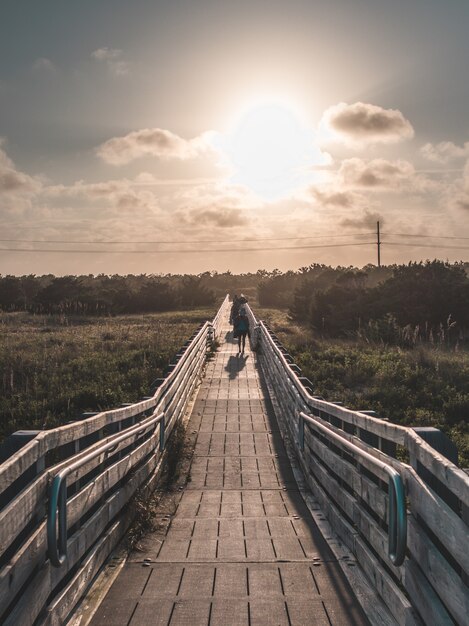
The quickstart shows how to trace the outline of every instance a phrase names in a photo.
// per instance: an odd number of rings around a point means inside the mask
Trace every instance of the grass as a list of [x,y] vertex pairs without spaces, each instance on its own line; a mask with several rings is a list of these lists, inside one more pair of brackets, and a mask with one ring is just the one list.
[[78,417],[83,412],[109,409],[126,402],[133,402],[148,394],[152,382],[163,374],[165,369],[186,339],[190,336],[199,323],[213,317],[214,311],[210,309],[191,310],[140,315],[126,315],[107,318],[93,318],[33,315],[26,313],[0,313],[0,439],[19,429],[40,429],[53,427]]
[[469,352],[465,350],[456,351],[429,344],[420,344],[412,349],[403,349],[398,347],[367,343],[357,340],[339,340],[323,339],[314,335],[307,329],[289,322],[286,311],[256,307],[255,312],[260,319],[267,320],[279,338],[301,368],[304,375],[312,381],[316,393],[331,401],[343,402],[347,407],[357,410],[375,410],[379,417],[387,418],[394,423],[410,426],[431,426],[441,429],[454,441],[458,448],[461,467],[469,467]]

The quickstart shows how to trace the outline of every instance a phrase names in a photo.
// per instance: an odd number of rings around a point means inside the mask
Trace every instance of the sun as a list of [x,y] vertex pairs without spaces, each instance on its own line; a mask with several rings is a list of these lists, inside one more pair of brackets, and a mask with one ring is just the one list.
[[223,149],[228,158],[233,174],[231,182],[245,186],[262,198],[269,201],[276,200],[289,195],[304,182],[308,167],[311,163],[314,150],[312,132],[306,128],[300,117],[293,109],[277,103],[265,103],[247,109],[238,119],[234,126],[225,138]]

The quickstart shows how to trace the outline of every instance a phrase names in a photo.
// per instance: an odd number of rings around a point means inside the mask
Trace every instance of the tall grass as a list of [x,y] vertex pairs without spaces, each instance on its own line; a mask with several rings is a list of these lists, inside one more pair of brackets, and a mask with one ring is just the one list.
[[449,348],[444,336],[436,342],[408,342],[406,347],[385,344],[382,340],[371,341],[369,336],[346,340],[322,339],[303,327],[289,323],[286,312],[274,309],[256,309],[258,316],[268,321],[302,370],[303,374],[312,381],[316,393],[331,401],[339,401],[354,410],[375,410],[380,417],[387,418],[394,423],[411,426],[432,426],[440,429],[453,439],[458,448],[461,467],[469,467],[469,350]]
[[78,417],[82,412],[102,410],[118,406],[124,402],[132,402],[148,394],[152,381],[161,376],[174,355],[200,322],[213,317],[213,310],[201,309],[190,311],[142,315],[130,315],[107,318],[77,318],[62,316],[46,316],[23,313],[0,313],[0,438],[20,429],[40,429],[52,427]]

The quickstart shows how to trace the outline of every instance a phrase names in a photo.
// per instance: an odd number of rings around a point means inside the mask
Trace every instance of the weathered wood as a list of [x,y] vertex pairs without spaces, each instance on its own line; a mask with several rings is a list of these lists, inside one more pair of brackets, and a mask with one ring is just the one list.
[[361,473],[351,463],[337,455],[329,448],[311,434],[312,433],[305,431],[305,443],[314,454],[345,482],[350,486],[353,490],[383,521],[387,521],[388,500],[387,493],[383,492],[382,489]]
[[425,624],[434,624],[440,626],[453,626],[454,624],[451,618],[435,592],[416,563],[408,559],[405,561],[405,585],[414,605],[417,609],[422,617]]
[[458,468],[445,457],[439,453],[426,442],[416,433],[412,429],[408,429],[406,437],[406,445],[411,455],[416,459],[449,489],[463,502],[465,506],[469,506],[469,476],[465,473],[463,469]]
[[374,549],[378,553],[388,569],[399,580],[402,576],[401,568],[395,567],[388,558],[388,539],[387,535],[380,527],[374,519],[362,508],[356,499],[340,486],[314,458],[310,455],[308,462],[311,473],[324,490],[333,501],[337,509],[347,516],[350,521],[358,532]]
[[400,588],[382,566],[379,561],[363,541],[358,536],[355,541],[354,552],[358,562],[384,602],[400,626],[431,626],[422,622],[411,601]]
[[15,626],[19,623],[23,626],[31,626],[45,605],[49,596],[60,582],[64,576],[88,551],[101,536],[109,524],[122,509],[135,492],[138,487],[157,467],[157,459],[153,456],[141,467],[121,489],[110,497],[94,514],[68,541],[68,556],[66,564],[60,568],[55,568],[47,561],[28,586],[22,595],[21,602],[17,603],[4,622],[4,626]]
[[[108,492],[147,455],[156,447],[159,441],[159,432],[157,431],[152,437],[130,453],[130,455],[119,461],[105,470],[90,483],[72,497],[68,504],[68,523],[69,527],[73,526],[86,512]],[[18,592],[26,581],[31,571],[44,563],[47,557],[46,526],[44,521],[29,540],[21,548],[9,564],[0,571],[0,615],[4,612],[11,601],[11,597]]]
[[48,608],[45,618],[38,621],[38,626],[62,626],[81,598],[84,592],[89,586],[109,555],[115,548],[129,527],[131,520],[129,515],[118,519],[99,542],[96,545],[83,563],[79,571],[67,585]]
[[[374,456],[378,459],[378,454],[384,455],[359,439],[353,435],[349,435],[343,431],[328,423],[318,417],[316,417],[319,423],[325,426],[333,432],[339,435],[348,441],[359,447],[365,452]],[[388,476],[386,472],[366,458],[361,456],[357,463],[365,468],[379,479],[388,483]],[[308,434],[309,436],[308,440],[314,441],[319,438],[311,433],[311,431],[318,432],[314,429],[314,425],[307,422],[305,424],[305,438]],[[340,448],[332,439],[331,442],[335,447]],[[322,437],[326,438],[328,437],[321,432]],[[335,455],[337,459],[341,458],[339,455]]]
[[321,505],[321,509],[328,519],[333,529],[344,543],[354,554],[369,579],[400,626],[422,626],[412,607],[411,603],[380,562],[371,552],[361,538],[355,527],[348,523],[340,510],[332,501],[327,490],[310,474],[306,474],[308,482],[315,497]]
[[[445,606],[459,624],[463,624],[469,615],[469,590],[461,578],[451,566],[429,538],[424,530],[413,517],[408,516],[408,547],[412,560],[419,564],[421,570]],[[405,575],[404,584],[407,588],[407,579]]]
[[35,517],[38,509],[47,498],[47,475],[44,474],[39,477],[25,489],[4,509],[0,513],[0,552],[3,553],[10,545],[27,524]]
[[[166,455],[159,453],[159,426],[145,426],[145,418],[160,405],[167,404],[167,437],[176,422],[184,412],[191,393],[198,381],[206,357],[208,329],[207,323],[202,326],[185,349],[174,370],[152,396],[136,404],[101,413],[82,421],[43,432],[0,467],[0,487],[7,488],[50,450],[72,443],[69,453],[74,461],[122,433],[122,424],[128,425],[129,419],[142,417],[142,430],[118,446],[111,454],[112,463],[86,484],[82,485],[83,477],[100,467],[107,455],[102,454],[68,477],[68,484],[77,487],[68,504],[68,527],[77,526],[76,532],[68,541],[67,565],[54,569],[47,559],[46,526],[43,516],[48,479],[69,463],[68,458],[51,468],[42,468],[42,473],[0,512],[0,541],[4,549],[10,544],[26,524],[37,519],[38,525],[25,540],[8,564],[0,570],[0,616],[3,612],[7,624],[32,624],[71,567],[85,558],[85,562],[68,586],[71,596],[64,605],[77,599],[86,585],[88,575],[96,570],[111,548],[107,526],[115,520],[113,528],[122,524],[122,509],[142,482],[151,482]],[[100,502],[104,502],[90,519],[82,524],[82,518],[90,508]],[[95,441],[104,428],[111,431],[110,435],[89,446],[88,441]],[[128,476],[128,480],[115,492],[116,486]],[[124,459],[121,453],[126,448],[130,448]],[[148,432],[152,427],[154,432],[148,437]],[[50,615],[62,615],[61,610]]]
[[46,541],[46,525],[44,521],[39,527],[18,550],[10,562],[1,569],[0,574],[0,616],[4,613],[14,597],[17,595],[30,576],[31,572],[42,566],[44,562],[47,548]]
[[453,512],[416,474],[411,468],[404,468],[404,472],[406,488],[409,495],[411,511],[414,516],[420,516],[425,523],[438,538],[455,560],[459,563],[466,573],[469,572],[469,552],[462,547],[467,545],[468,533],[468,528],[464,521]]

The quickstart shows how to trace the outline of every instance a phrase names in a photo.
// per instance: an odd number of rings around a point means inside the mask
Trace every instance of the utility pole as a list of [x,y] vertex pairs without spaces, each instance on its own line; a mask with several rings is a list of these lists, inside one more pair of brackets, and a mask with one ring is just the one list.
[[378,267],[381,267],[381,250],[380,227],[380,223],[381,222],[377,221],[377,255]]

